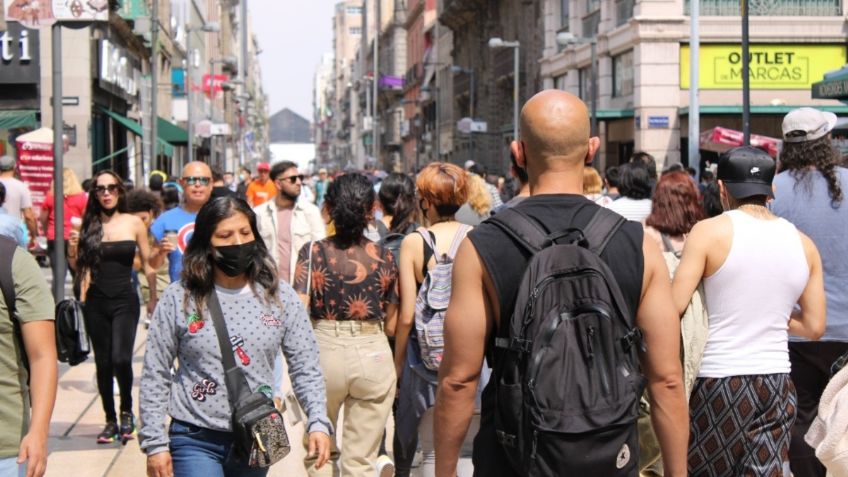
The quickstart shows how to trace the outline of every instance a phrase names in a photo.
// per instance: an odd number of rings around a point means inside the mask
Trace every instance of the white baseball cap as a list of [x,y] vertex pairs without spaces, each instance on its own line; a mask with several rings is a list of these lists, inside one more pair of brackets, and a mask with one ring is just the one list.
[[782,129],[784,141],[790,143],[797,143],[815,140],[824,136],[832,130],[836,126],[837,118],[834,113],[821,111],[810,107],[803,107],[791,111],[785,116],[782,125]]

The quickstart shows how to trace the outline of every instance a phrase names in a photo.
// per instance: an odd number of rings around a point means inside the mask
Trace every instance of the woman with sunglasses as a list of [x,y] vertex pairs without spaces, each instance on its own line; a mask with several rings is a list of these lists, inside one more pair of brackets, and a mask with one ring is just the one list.
[[[123,440],[131,439],[135,431],[131,392],[133,380],[132,357],[140,310],[139,300],[131,278],[133,261],[138,250],[144,271],[150,283],[155,283],[155,270],[148,264],[149,248],[147,229],[141,219],[126,212],[126,202],[123,180],[113,171],[101,171],[94,176],[92,190],[84,213],[81,234],[69,239],[69,262],[77,272],[75,279],[84,305],[84,319],[94,352],[98,390],[106,417],[106,425],[97,438],[98,443],[111,443],[119,438]],[[117,380],[120,392],[120,424],[116,415],[113,390],[113,375]],[[150,291],[152,297],[156,296],[155,285]]]
[[[207,301],[215,292],[232,345],[231,351],[251,390],[271,396],[272,372],[275,356],[283,349],[296,396],[307,413],[308,453],[321,468],[329,456],[330,426],[326,414],[325,384],[320,367],[315,337],[303,306],[290,286],[277,278],[276,266],[270,252],[259,236],[255,214],[245,201],[232,197],[220,197],[209,202],[198,212],[194,236],[186,249],[181,280],[166,289],[151,324],[141,381],[140,406],[141,418],[140,447],[147,455],[147,476],[152,477],[193,476],[264,477],[268,468],[250,468],[246,459],[233,451],[232,416],[220,346]],[[180,364],[174,376],[170,372],[175,359]]]

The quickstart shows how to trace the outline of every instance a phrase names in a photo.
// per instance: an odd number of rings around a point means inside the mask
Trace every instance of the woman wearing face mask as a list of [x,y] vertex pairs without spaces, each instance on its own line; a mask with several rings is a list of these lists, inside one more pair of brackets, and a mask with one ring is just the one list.
[[329,185],[323,206],[335,225],[335,234],[300,250],[296,271],[295,288],[309,306],[327,385],[327,411],[332,423],[336,424],[341,406],[345,405],[344,422],[337,425],[344,438],[341,453],[334,445],[331,455],[333,465],[323,471],[318,469],[313,458],[307,457],[306,463],[309,476],[334,475],[335,463],[339,462],[341,475],[352,477],[372,477],[377,463],[378,449],[393,402],[396,380],[392,368],[392,357],[385,331],[387,325],[395,319],[397,299],[397,271],[393,256],[387,248],[370,241],[362,233],[372,218],[376,195],[369,180],[360,173],[342,175]]
[[[98,389],[106,418],[106,425],[97,438],[98,443],[110,443],[120,438],[124,440],[131,439],[135,431],[131,392],[133,380],[132,357],[140,310],[139,300],[131,278],[133,260],[138,250],[144,272],[151,284],[155,282],[155,272],[149,264],[149,246],[147,229],[140,218],[126,213],[126,200],[123,182],[117,174],[111,171],[102,171],[95,175],[83,218],[81,235],[69,238],[69,264],[77,271],[75,279],[84,307],[84,317],[94,353]],[[120,424],[116,415],[113,390],[113,375],[116,379],[120,392]],[[156,291],[154,286],[150,293],[155,300]]]
[[[296,396],[308,415],[308,452],[320,468],[329,457],[329,422],[326,416],[325,387],[319,364],[315,339],[303,306],[290,286],[278,281],[273,260],[258,234],[255,215],[245,201],[231,197],[221,197],[206,203],[197,215],[194,234],[186,249],[181,279],[167,288],[156,309],[150,329],[141,382],[141,448],[147,455],[147,473],[149,477],[223,476],[264,477],[268,469],[254,469],[232,452],[231,411],[223,370],[222,356],[207,302],[210,293],[216,293],[238,365],[244,374],[251,389],[271,396],[274,358],[282,345]],[[170,370],[176,358],[181,365],[173,377]],[[172,422],[166,432],[168,416]]]

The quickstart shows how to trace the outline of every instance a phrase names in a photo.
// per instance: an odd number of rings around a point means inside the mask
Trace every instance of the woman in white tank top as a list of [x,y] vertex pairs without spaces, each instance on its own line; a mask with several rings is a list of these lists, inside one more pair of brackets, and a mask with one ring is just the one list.
[[675,303],[682,314],[699,282],[703,280],[706,305],[709,315],[709,333],[700,370],[690,400],[689,476],[788,475],[789,432],[795,417],[796,399],[794,387],[789,376],[788,333],[816,340],[823,333],[825,305],[821,261],[814,244],[790,223],[771,214],[765,206],[775,171],[774,159],[756,148],[739,147],[722,156],[718,170],[724,214],[698,223],[689,235],[672,287]]

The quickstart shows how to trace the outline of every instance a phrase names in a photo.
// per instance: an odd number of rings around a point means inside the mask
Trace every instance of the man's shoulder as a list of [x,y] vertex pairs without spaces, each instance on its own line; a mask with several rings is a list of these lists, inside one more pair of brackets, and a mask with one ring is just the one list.
[[261,217],[269,212],[276,212],[276,205],[273,199],[265,202],[253,208],[253,210],[256,215]]

